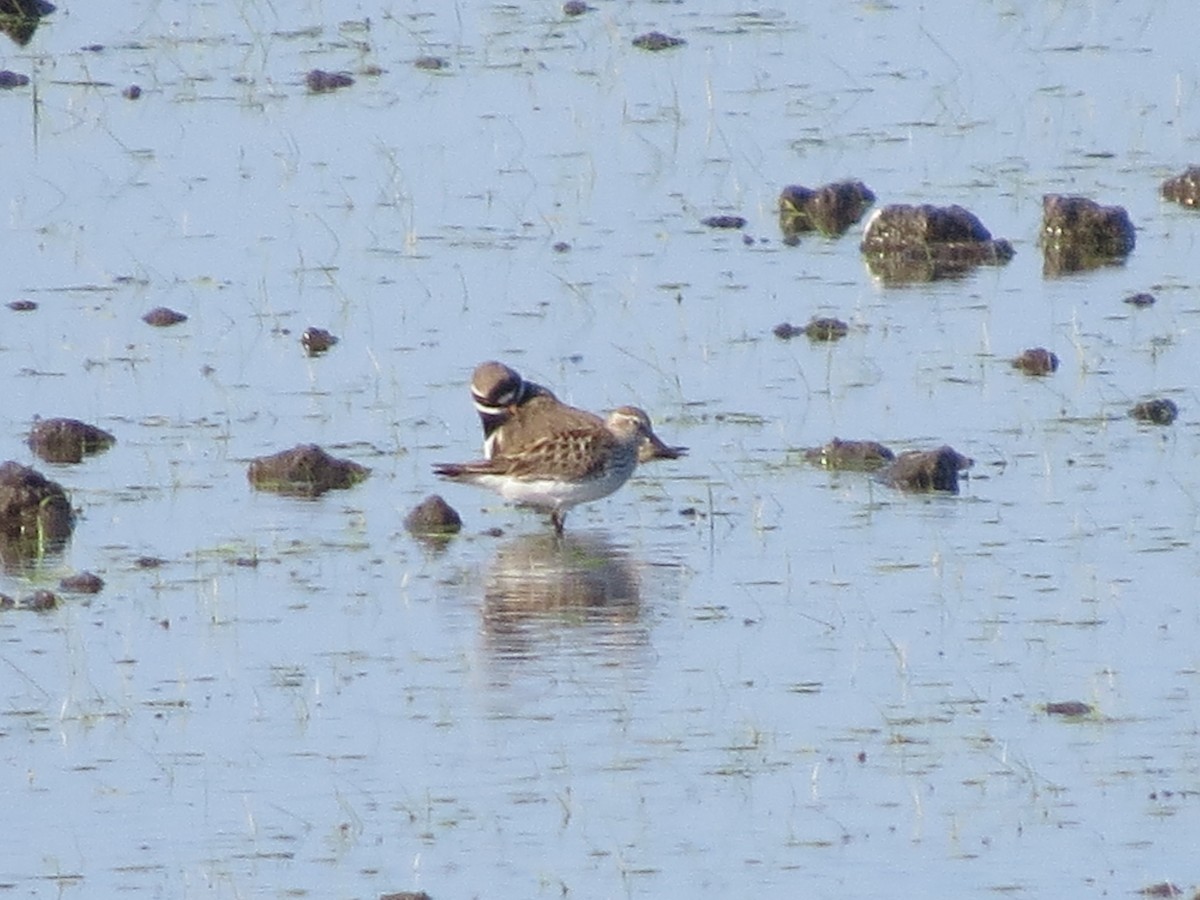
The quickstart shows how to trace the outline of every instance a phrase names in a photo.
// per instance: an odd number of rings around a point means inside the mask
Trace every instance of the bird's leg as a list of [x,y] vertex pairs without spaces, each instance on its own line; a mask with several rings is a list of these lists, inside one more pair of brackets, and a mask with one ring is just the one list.
[[565,511],[555,510],[551,514],[551,521],[558,536],[562,536],[564,532],[565,516]]

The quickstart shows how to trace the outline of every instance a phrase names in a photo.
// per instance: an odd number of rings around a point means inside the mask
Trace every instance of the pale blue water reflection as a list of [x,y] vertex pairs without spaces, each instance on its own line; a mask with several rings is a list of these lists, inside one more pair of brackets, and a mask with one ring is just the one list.
[[[567,22],[557,6],[366,7],[200,6],[71,4],[44,23],[27,49],[4,46],[3,66],[30,73],[37,87],[0,93],[9,168],[3,302],[25,295],[41,304],[33,314],[0,310],[0,372],[7,383],[0,457],[33,461],[21,440],[34,414],[78,416],[115,432],[116,448],[79,466],[38,466],[69,488],[82,517],[64,560],[0,585],[18,595],[80,568],[102,573],[107,589],[52,613],[0,615],[0,789],[16,827],[0,856],[0,883],[27,896],[366,896],[419,887],[434,896],[673,896],[703,890],[753,895],[1126,893],[1169,878],[1189,890],[1197,822],[1196,573],[1195,213],[1159,201],[1157,183],[1193,160],[1198,85],[1186,3],[831,5],[797,11],[594,1],[595,12]],[[430,463],[473,455],[481,439],[465,386],[473,364],[500,356],[583,407],[639,403],[689,458],[648,468],[616,497],[571,514],[567,560],[557,558],[543,522],[480,492],[434,484]],[[780,243],[773,204],[782,186],[858,176],[886,202],[960,202],[1018,248],[1012,263],[956,282],[886,290],[869,277],[851,236]],[[1128,207],[1139,243],[1125,266],[1047,282],[1036,243],[1042,193],[1069,190]],[[805,467],[796,450],[837,435],[910,447],[950,443],[977,461],[960,497],[901,497],[866,477]],[[246,459],[310,440],[374,468],[366,485],[310,503],[249,492]],[[402,533],[403,512],[437,488],[464,514],[468,532],[438,552]],[[770,327],[818,313],[846,318],[852,332],[835,346],[775,340]],[[1161,393],[1183,410],[1168,430],[1125,418],[1134,400]],[[1052,378],[1024,378],[1006,360],[1041,343],[1063,360]],[[312,67],[355,72],[354,88],[308,96],[302,77]],[[633,50],[630,38],[653,27],[687,38],[687,46],[657,56]],[[343,339],[325,358],[307,359],[297,341],[306,325],[326,326]],[[751,241],[697,224],[715,211],[746,215]],[[1097,708],[1082,722],[1045,716],[1041,704],[1073,698]],[[151,330],[138,317],[161,304],[189,314],[181,327]],[[423,52],[451,61],[440,73],[411,67]],[[1146,311],[1119,302],[1137,289],[1159,297]]]

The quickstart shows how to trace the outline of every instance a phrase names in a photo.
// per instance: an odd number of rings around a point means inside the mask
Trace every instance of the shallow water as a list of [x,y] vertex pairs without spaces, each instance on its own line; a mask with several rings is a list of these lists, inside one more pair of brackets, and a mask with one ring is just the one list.
[[[36,466],[67,487],[82,516],[64,557],[0,576],[0,591],[20,596],[83,568],[103,575],[105,591],[46,614],[0,614],[0,790],[14,828],[0,855],[0,884],[25,896],[368,896],[419,888],[436,898],[475,896],[675,896],[701,889],[752,895],[1126,893],[1166,880],[1194,890],[1190,861],[1200,829],[1197,679],[1195,396],[1196,214],[1158,200],[1157,183],[1193,161],[1199,81],[1183,3],[840,5],[791,10],[596,2],[593,13],[564,21],[557,5],[345,8],[310,3],[286,20],[278,6],[73,5],[48,18],[25,49],[5,43],[2,66],[31,75],[33,86],[5,92],[7,250],[0,299],[33,298],[32,314],[0,308],[1,458],[35,462],[22,440],[34,415],[80,417],[118,435],[115,448],[78,466]],[[481,439],[465,386],[475,362],[495,356],[588,409],[637,402],[690,457],[646,467],[618,496],[572,512],[562,547],[541,518],[430,476],[431,463],[477,456]],[[1009,266],[930,286],[882,287],[862,265],[855,235],[782,244],[773,207],[782,185],[860,177],[886,202],[963,203],[1018,250]],[[1043,192],[1076,192],[1128,208],[1139,244],[1125,266],[1047,281],[1036,242]],[[834,437],[879,439],[899,449],[948,443],[977,461],[958,497],[905,497],[861,475],[813,469],[798,450]],[[366,484],[312,501],[251,493],[244,476],[249,458],[311,440],[374,469]],[[404,533],[404,512],[435,489],[464,514],[465,534],[440,549]],[[834,346],[774,339],[771,326],[818,314],[845,318],[852,332]],[[1182,413],[1169,429],[1136,424],[1124,414],[1136,399],[1169,395]],[[1040,343],[1063,360],[1051,378],[1024,378],[1007,359]],[[357,84],[333,95],[308,95],[303,74],[313,67],[354,72]],[[685,48],[649,55],[629,42],[652,27],[687,38]],[[307,359],[298,337],[311,324],[342,337],[326,357]],[[746,216],[750,240],[698,224],[720,211]],[[153,330],[139,316],[160,304],[188,313],[186,324]],[[1043,704],[1067,699],[1095,706],[1083,721],[1045,715]],[[1119,302],[1140,289],[1159,297],[1146,311]],[[449,60],[438,73],[411,66],[421,54]]]

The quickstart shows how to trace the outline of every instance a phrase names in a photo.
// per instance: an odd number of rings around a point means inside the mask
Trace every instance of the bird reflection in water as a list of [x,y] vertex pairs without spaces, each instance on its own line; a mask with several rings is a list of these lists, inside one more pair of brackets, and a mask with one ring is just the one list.
[[501,545],[487,577],[482,614],[484,635],[490,653],[509,659],[529,659],[567,643],[587,654],[625,650],[646,645],[646,630],[642,620],[639,575],[625,548],[614,544],[601,534],[570,534],[563,536],[543,533],[522,536]]

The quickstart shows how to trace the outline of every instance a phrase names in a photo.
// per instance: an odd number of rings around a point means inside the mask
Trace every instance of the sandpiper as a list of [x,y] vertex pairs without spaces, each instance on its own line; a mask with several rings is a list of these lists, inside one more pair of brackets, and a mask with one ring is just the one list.
[[[539,384],[526,380],[515,370],[503,363],[493,360],[479,364],[473,374],[471,384],[472,400],[479,415],[484,434],[484,455],[488,460],[499,454],[512,455],[527,444],[545,436],[549,430],[570,428],[595,429],[604,427],[605,421],[594,414],[561,402],[551,390]],[[686,454],[687,448],[667,446],[651,431],[639,444],[638,463],[659,459],[676,459]]]
[[[510,501],[550,513],[556,532],[562,534],[566,513],[575,505],[603,498],[618,490],[631,476],[637,466],[641,445],[648,439],[659,444],[647,414],[637,407],[623,406],[613,410],[605,421],[586,413],[593,421],[579,418],[580,411],[560,404],[560,408],[572,411],[573,415],[544,415],[530,425],[523,444],[510,450],[502,444],[489,459],[457,464],[440,464],[433,467],[436,474],[450,480],[474,484],[496,491]],[[534,437],[532,424],[539,424],[542,433]]]

